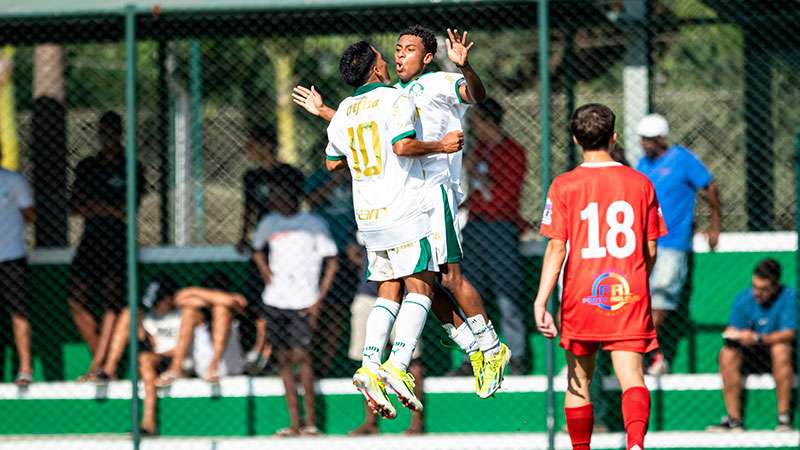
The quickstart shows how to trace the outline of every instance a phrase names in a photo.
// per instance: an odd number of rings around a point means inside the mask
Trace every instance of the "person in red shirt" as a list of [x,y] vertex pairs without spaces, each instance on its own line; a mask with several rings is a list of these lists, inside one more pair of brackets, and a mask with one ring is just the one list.
[[494,297],[501,315],[500,327],[510,347],[515,349],[511,361],[511,374],[522,374],[522,360],[527,354],[527,337],[523,313],[524,301],[520,289],[523,283],[518,251],[520,230],[524,223],[520,214],[521,196],[528,165],[525,149],[501,129],[505,110],[496,100],[489,98],[474,107],[469,116],[470,128],[476,139],[476,144],[466,156],[465,168],[469,176],[470,192],[467,204],[469,219],[463,231],[463,244],[466,257],[462,262],[463,270],[483,298]]
[[573,113],[570,124],[574,141],[583,148],[584,162],[579,167],[556,178],[549,189],[542,219],[541,233],[550,239],[545,252],[539,288],[533,307],[537,329],[546,337],[552,339],[558,334],[554,319],[547,309],[547,302],[557,281],[565,259],[562,296],[560,345],[565,349],[568,368],[568,387],[565,397],[565,412],[567,425],[574,450],[588,450],[593,426],[593,416],[589,387],[595,366],[595,352],[601,348],[610,353],[614,370],[622,388],[622,409],[629,450],[642,450],[649,417],[650,397],[644,382],[643,355],[659,347],[651,314],[648,275],[655,261],[657,238],[667,233],[652,183],[643,175],[613,160],[609,152],[616,142],[615,115],[607,106],[587,103]]

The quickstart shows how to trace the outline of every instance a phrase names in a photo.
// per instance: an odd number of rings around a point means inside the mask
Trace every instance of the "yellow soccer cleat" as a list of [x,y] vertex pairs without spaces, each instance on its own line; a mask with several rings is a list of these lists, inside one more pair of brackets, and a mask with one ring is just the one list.
[[511,358],[511,352],[507,346],[501,343],[500,350],[486,359],[483,369],[482,378],[479,394],[480,397],[485,399],[491,396],[501,387],[504,371]]
[[357,389],[364,396],[374,413],[388,419],[394,419],[397,413],[395,408],[389,399],[384,385],[375,373],[365,367],[360,367],[353,376],[353,384]]
[[403,405],[413,411],[423,411],[423,405],[414,393],[415,383],[414,377],[409,373],[400,369],[391,360],[382,364],[378,373],[378,378],[397,395],[398,398]]
[[475,380],[475,393],[480,396],[480,392],[482,383],[482,375],[484,364],[484,359],[482,351],[476,351],[468,356],[469,358]]

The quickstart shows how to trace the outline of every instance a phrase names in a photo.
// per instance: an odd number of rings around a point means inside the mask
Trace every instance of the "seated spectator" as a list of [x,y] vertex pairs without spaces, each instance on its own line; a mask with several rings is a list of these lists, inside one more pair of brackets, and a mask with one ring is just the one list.
[[719,354],[719,363],[723,386],[723,395],[727,414],[719,424],[709,427],[708,431],[743,431],[741,396],[745,374],[771,372],[776,386],[778,417],[776,431],[791,431],[790,403],[794,378],[792,359],[796,343],[797,309],[795,290],[780,283],[781,268],[778,262],[772,259],[764,259],[755,268],[752,277],[752,287],[740,293],[734,301],[729,323],[723,334],[724,345]]
[[[169,276],[157,275],[147,286],[142,303],[146,311],[143,318],[138,315],[139,365],[139,370],[144,388],[144,403],[141,430],[144,435],[157,435],[156,416],[157,403],[156,382],[159,371],[163,371],[169,364],[176,345],[180,324],[180,311],[176,308],[174,295],[177,290],[177,284]],[[102,370],[98,373],[95,381],[101,383],[116,379],[117,366],[128,344],[130,325],[130,311],[125,307],[120,313],[113,335],[109,353]]]
[[[311,342],[311,331],[316,325],[323,300],[329,291],[337,270],[337,248],[324,221],[313,214],[299,212],[299,206],[302,199],[302,180],[294,169],[276,177],[270,200],[273,207],[271,213],[261,220],[256,229],[253,240],[254,253],[253,258],[266,285],[262,296],[267,323],[268,340],[273,344],[285,390],[285,395],[290,418],[290,426],[277,431],[278,436],[317,435],[319,431],[316,425],[314,390],[314,376],[311,359],[308,348]],[[297,389],[294,372],[294,366],[298,366],[304,391],[305,423],[301,428]],[[320,277],[324,262],[324,275]]]
[[234,320],[235,314],[242,312],[247,305],[247,301],[239,294],[230,292],[230,281],[224,273],[214,272],[201,283],[203,287],[190,287],[182,289],[176,294],[175,303],[181,310],[180,329],[172,360],[167,370],[160,375],[157,382],[157,386],[164,387],[184,376],[184,362],[191,349],[195,373],[210,383],[217,383],[222,376],[241,374],[243,367],[243,357],[239,340],[238,322]]
[[[178,288],[177,284],[170,276],[160,273],[152,278],[145,289],[141,303],[145,311],[143,318],[141,307],[137,316],[139,324],[139,341],[145,340],[145,335],[148,333],[157,339],[164,345],[168,345],[170,349],[174,347],[180,315],[174,303],[174,295]],[[112,335],[108,355],[102,367],[97,373],[94,381],[101,384],[117,379],[117,369],[128,345],[130,333],[130,310],[126,307],[121,310]],[[140,346],[140,353],[145,349]],[[172,329],[173,325],[175,329],[173,333]]]

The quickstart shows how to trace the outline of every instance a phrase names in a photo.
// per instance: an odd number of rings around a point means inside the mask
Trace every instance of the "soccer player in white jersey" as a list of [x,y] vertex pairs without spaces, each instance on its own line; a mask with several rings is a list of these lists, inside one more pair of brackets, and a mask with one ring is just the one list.
[[[440,284],[450,291],[467,318],[463,320],[445,293],[437,288],[433,306],[434,313],[440,320],[448,334],[470,358],[476,381],[476,393],[483,398],[489,397],[500,388],[504,370],[512,355],[507,346],[501,343],[486,313],[479,293],[461,272],[460,262],[462,258],[460,229],[456,213],[463,198],[460,182],[462,160],[460,152],[448,155],[436,154],[420,154],[426,186],[434,204],[431,240],[442,275]],[[434,34],[426,28],[416,25],[401,32],[395,48],[395,68],[400,81],[395,86],[405,92],[413,99],[418,117],[415,127],[419,138],[427,141],[439,139],[448,132],[462,129],[461,121],[468,103],[476,103],[484,99],[486,95],[482,82],[468,62],[468,52],[474,43],[467,43],[467,31],[460,35],[457,30],[448,30],[447,49],[448,57],[462,73],[428,72],[427,68],[435,56],[437,44]],[[329,121],[334,111],[325,106],[317,90],[297,86],[293,94],[294,101],[308,111]]]
[[[387,66],[381,55],[368,42],[362,41],[351,45],[340,58],[340,73],[344,82],[356,88],[352,96],[342,100],[327,130],[328,139],[326,167],[331,171],[349,168],[352,178],[353,200],[357,225],[368,251],[367,278],[378,283],[378,299],[367,321],[362,366],[353,376],[353,383],[365,397],[374,411],[388,418],[396,417],[396,411],[386,395],[385,386],[389,387],[406,407],[419,412],[423,406],[414,393],[414,378],[406,371],[431,306],[436,265],[428,238],[431,232],[427,190],[420,160],[409,156],[432,153],[447,153],[459,151],[463,143],[463,134],[459,131],[449,133],[435,142],[417,141],[414,125],[416,114],[409,95],[386,84],[389,80]],[[382,353],[395,320],[397,324],[391,357],[382,364]],[[403,286],[407,294],[402,298]]]

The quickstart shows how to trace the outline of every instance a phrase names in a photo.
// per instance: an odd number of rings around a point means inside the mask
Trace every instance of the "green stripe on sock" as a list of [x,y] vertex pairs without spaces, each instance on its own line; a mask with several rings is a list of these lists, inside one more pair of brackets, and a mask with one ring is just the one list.
[[380,308],[384,310],[390,314],[393,318],[397,318],[396,314],[392,313],[392,311],[385,307],[381,305],[375,305],[374,308]]

